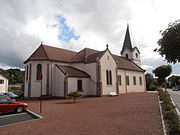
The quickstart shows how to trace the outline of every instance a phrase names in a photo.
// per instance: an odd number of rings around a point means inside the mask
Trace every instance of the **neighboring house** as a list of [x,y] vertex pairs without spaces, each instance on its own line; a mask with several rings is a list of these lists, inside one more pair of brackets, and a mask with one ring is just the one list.
[[[69,92],[78,90],[83,92],[84,95],[90,96],[98,96],[107,95],[111,92],[115,92],[118,94],[125,93],[142,92],[146,91],[145,85],[145,81],[144,70],[140,66],[140,55],[139,51],[136,47],[132,49],[129,32],[129,26],[126,32],[123,48],[121,52],[122,56],[118,56],[111,53],[108,47],[103,51],[93,50],[94,49],[85,48],[78,52],[67,50],[60,48],[53,47],[41,44],[36,50],[24,63],[26,64],[25,69],[25,82],[24,97],[39,97],[41,90],[41,72],[42,74],[42,93],[44,96],[61,97],[66,97]],[[125,55],[128,58],[122,57]],[[133,63],[137,61],[137,64]]]
[[0,93],[3,92],[8,92],[8,82],[9,80],[7,76],[0,72]]

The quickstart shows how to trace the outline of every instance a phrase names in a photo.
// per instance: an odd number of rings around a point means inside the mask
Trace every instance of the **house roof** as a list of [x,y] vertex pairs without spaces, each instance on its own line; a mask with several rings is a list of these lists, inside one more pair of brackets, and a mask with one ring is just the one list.
[[9,79],[9,77],[3,73],[1,71],[0,74],[4,76],[5,78]]
[[31,60],[51,60],[65,62],[71,62],[71,59],[78,53],[73,51],[63,49],[61,48],[53,47],[45,45],[40,45],[36,50],[24,63],[25,63]]
[[63,73],[68,75],[68,77],[82,77],[85,78],[83,77],[88,78],[91,77],[85,72],[75,68],[71,66],[57,65],[56,65]]
[[114,58],[116,62],[119,69],[122,69],[135,71],[144,72],[144,70],[140,67],[130,60],[124,57],[116,55],[113,55]]
[[[95,49],[86,48],[78,52],[71,51],[60,48],[53,47],[45,45],[40,45],[37,49],[24,63],[25,63],[31,60],[52,60],[61,62],[72,63],[89,63],[96,62],[98,57],[99,59],[104,54],[106,50],[102,51],[94,50]],[[128,59],[117,55],[113,55],[113,57],[117,63],[118,67],[118,68],[122,69],[126,69],[131,70],[143,72],[144,70],[134,63]]]
[[79,52],[72,58],[72,62],[79,63],[84,62],[85,63],[89,63],[96,62],[97,61],[97,57],[101,57],[104,51],[100,51],[88,48],[86,48],[84,49]]

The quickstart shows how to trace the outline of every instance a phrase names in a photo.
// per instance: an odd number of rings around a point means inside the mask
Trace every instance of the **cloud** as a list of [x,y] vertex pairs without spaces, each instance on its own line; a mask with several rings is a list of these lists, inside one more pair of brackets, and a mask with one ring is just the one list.
[[[0,3],[0,43],[1,47],[0,52],[0,63],[4,65],[18,67],[23,67],[23,63],[39,45],[41,41],[45,44],[77,51],[86,47],[101,50],[105,50],[107,42],[111,51],[116,54],[120,54],[125,34],[128,19],[133,45],[138,47],[141,52],[142,64],[155,67],[161,64],[166,64],[161,57],[156,53],[152,51],[157,47],[157,42],[160,37],[159,31],[165,29],[170,21],[174,21],[180,18],[179,14],[180,10],[178,6],[180,4],[178,0],[171,1],[169,0],[165,1],[161,0],[157,1],[153,0],[149,0],[145,1],[141,0],[133,1],[135,0],[93,0],[89,1],[81,0],[55,0],[51,1],[47,0],[30,0],[26,1],[20,0],[1,0]],[[64,23],[57,20],[56,16],[61,16],[65,19]],[[179,72],[175,64],[175,72]]]

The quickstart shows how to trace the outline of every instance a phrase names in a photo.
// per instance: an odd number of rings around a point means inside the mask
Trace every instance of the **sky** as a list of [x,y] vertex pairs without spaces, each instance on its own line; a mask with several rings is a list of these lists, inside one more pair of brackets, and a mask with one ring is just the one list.
[[[179,9],[180,1],[178,0],[0,0],[0,67],[5,69],[10,68],[25,68],[23,63],[35,50],[40,44],[42,42],[47,45],[63,48],[75,51],[79,51],[86,47],[99,50],[106,50],[106,44],[109,44],[109,48],[112,53],[120,55],[124,39],[127,26],[127,22],[129,25],[131,39],[133,46],[137,46],[141,53],[142,68],[149,72],[150,72],[158,66],[168,64],[158,53],[153,51],[154,49],[158,47],[157,42],[161,38],[160,31],[166,29],[169,23],[180,19],[180,7]],[[173,74],[180,74],[180,63],[175,64],[171,64],[173,68]]]

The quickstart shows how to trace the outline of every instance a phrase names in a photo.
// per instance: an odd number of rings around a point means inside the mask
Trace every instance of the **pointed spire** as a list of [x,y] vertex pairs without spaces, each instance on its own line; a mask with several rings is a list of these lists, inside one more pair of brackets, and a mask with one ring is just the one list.
[[129,25],[127,22],[127,28],[125,37],[122,50],[121,53],[122,55],[122,52],[126,49],[132,50],[132,46],[131,41],[129,29]]

